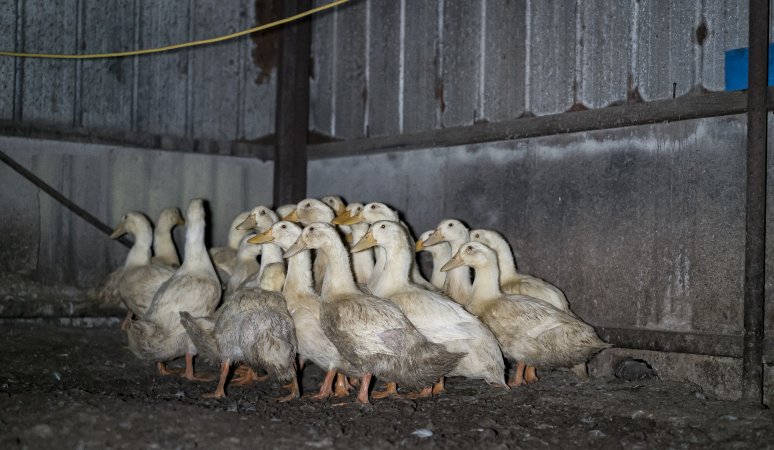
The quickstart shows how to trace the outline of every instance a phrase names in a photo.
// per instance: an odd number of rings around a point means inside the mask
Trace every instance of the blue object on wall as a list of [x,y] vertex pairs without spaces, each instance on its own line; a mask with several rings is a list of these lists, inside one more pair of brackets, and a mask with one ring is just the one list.
[[[725,87],[726,91],[743,90],[748,88],[748,70],[749,48],[739,48],[725,51]],[[771,69],[774,64],[774,44],[769,44],[768,51],[768,86],[774,85],[774,70]]]

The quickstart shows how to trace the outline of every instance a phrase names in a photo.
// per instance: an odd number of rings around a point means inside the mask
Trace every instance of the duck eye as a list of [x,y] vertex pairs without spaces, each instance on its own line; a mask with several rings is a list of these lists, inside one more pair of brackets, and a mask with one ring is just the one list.
[[311,203],[308,203],[304,206],[307,208],[311,207]]
[[449,223],[448,226],[449,227],[453,227],[453,223]]
[[261,210],[260,213],[260,215],[263,215],[261,216],[265,215],[265,211],[263,210]]
[[480,238],[480,234],[477,233],[473,236],[476,238]]
[[371,204],[370,209],[376,209],[376,205],[372,205]]
[[281,227],[282,229],[286,229],[287,227],[288,226],[283,224]]
[[468,252],[472,252],[473,251],[473,247],[472,246],[468,246],[467,249]]
[[311,232],[314,232],[315,228],[313,227],[309,228],[310,233]]
[[384,225],[383,223],[380,227],[381,229],[385,229],[386,227],[385,223]]

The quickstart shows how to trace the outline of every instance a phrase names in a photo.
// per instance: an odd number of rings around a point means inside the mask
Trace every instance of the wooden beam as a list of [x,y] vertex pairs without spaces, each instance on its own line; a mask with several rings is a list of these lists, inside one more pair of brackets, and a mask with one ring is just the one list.
[[[572,112],[536,117],[522,118],[493,123],[478,123],[474,125],[432,130],[409,134],[359,139],[313,145],[309,146],[309,157],[313,159],[361,155],[418,149],[465,145],[612,128],[745,113],[747,104],[747,94],[743,91],[733,91],[688,95],[680,98]],[[769,87],[768,96],[774,96],[774,89]]]
[[[277,95],[276,132],[277,138],[274,157],[274,205],[298,202],[306,197],[308,120],[309,110],[309,66],[311,39],[311,25],[309,17],[285,26],[281,29]],[[287,17],[310,8],[312,0],[283,0],[283,16]]]

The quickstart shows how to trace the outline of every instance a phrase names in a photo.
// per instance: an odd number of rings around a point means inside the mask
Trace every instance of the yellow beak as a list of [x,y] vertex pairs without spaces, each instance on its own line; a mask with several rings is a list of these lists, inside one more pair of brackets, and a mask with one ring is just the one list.
[[351,248],[351,252],[359,252],[373,247],[377,245],[377,241],[373,237],[371,230],[369,230],[358,242],[355,246]]
[[416,253],[423,251],[425,248],[424,244],[422,240],[417,240],[415,244],[415,252],[418,252]]
[[280,220],[289,221],[294,223],[298,223],[299,221],[298,213],[296,208],[289,214]]
[[440,270],[443,272],[447,272],[454,269],[466,265],[460,256],[459,251],[454,257],[445,264]]
[[331,222],[332,224],[337,225],[343,225],[344,223],[352,218],[351,211],[347,210],[345,210],[337,215]]
[[343,225],[351,225],[363,222],[365,220],[361,210],[357,215],[353,216],[352,217],[350,213],[350,217],[346,220],[338,224]]
[[114,230],[110,236],[111,239],[116,239],[126,233],[125,223],[122,221]]
[[426,247],[437,244],[446,240],[443,234],[440,230],[436,230],[423,242],[423,246]]
[[238,230],[247,230],[255,228],[257,226],[257,222],[255,218],[255,214],[251,213],[243,222],[236,226],[237,231]]
[[262,233],[255,235],[246,242],[253,244],[261,244],[274,241],[273,232],[272,228],[269,228],[268,230]]
[[293,245],[284,252],[283,258],[289,258],[305,250],[307,250],[307,246],[302,237],[299,237]]

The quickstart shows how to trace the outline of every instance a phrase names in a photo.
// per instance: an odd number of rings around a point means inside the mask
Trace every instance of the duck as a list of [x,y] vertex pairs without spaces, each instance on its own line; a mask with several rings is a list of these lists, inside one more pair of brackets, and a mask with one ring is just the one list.
[[175,207],[170,207],[162,210],[159,216],[153,235],[153,246],[154,256],[151,260],[152,262],[176,268],[180,266],[180,261],[172,234],[172,230],[178,225],[184,225],[185,221],[182,216],[179,209]]
[[232,221],[228,234],[227,246],[216,247],[210,248],[208,252],[214,266],[223,285],[227,284],[236,263],[236,254],[241,240],[249,233],[249,229],[238,228],[238,225],[242,224],[248,217],[252,211],[247,211],[238,214]]
[[[348,219],[344,218],[336,221],[338,223],[351,226],[364,221],[370,225],[377,221],[384,220],[392,221],[400,223],[406,230],[409,242],[413,246],[414,242],[407,224],[399,219],[398,213],[383,203],[373,202],[365,205],[359,214],[352,216]],[[376,248],[374,253],[376,259],[372,273],[368,285],[376,281],[372,279],[379,277],[383,269],[385,261],[383,248]],[[411,267],[410,277],[413,282],[426,289],[435,290],[436,288],[421,275],[415,260],[414,260]]]
[[247,241],[256,235],[252,233],[243,237],[239,245],[236,256],[236,262],[232,274],[229,279],[227,285],[224,295],[226,299],[230,294],[234,292],[249,278],[255,274],[259,273],[261,266],[257,258],[261,251],[261,246],[253,245]]
[[[431,342],[443,345],[450,353],[460,353],[464,355],[448,376],[461,376],[472,379],[481,379],[494,385],[507,387],[504,375],[504,360],[497,340],[490,330],[475,317],[460,305],[441,293],[424,289],[410,281],[409,272],[414,256],[414,248],[408,244],[408,235],[404,227],[397,222],[391,221],[377,221],[372,225],[364,236],[351,250],[356,252],[376,246],[382,247],[386,254],[386,263],[383,275],[376,284],[368,286],[371,292],[375,295],[389,300],[397,306],[420,332]],[[444,391],[444,382],[442,377],[432,390],[434,396]],[[396,393],[396,388],[394,384],[388,386],[389,393]]]
[[[331,222],[336,217],[333,209],[322,201],[314,198],[307,198],[298,203],[295,209],[287,216],[283,218],[283,220],[301,224],[303,227],[315,222]],[[326,267],[327,265],[324,254],[316,253],[313,264],[313,271],[315,290],[320,292]]]
[[198,375],[194,372],[193,358],[197,351],[180,322],[179,311],[187,311],[195,317],[212,315],[221,299],[221,285],[204,243],[205,221],[204,203],[202,199],[194,199],[189,202],[186,214],[187,223],[184,262],[175,272],[156,292],[146,313],[141,319],[130,321],[127,330],[129,348],[138,358],[157,362],[157,367],[162,375],[169,374],[163,362],[185,355],[186,363],[184,377],[190,380],[208,380],[208,377]]
[[526,366],[548,368],[585,366],[587,361],[596,353],[612,346],[599,339],[593,327],[579,319],[544,302],[525,295],[502,293],[499,282],[499,272],[496,252],[481,242],[468,242],[461,247],[441,269],[447,272],[458,267],[468,266],[476,270],[471,298],[466,308],[478,317],[495,335],[500,343],[501,350],[506,357],[519,363],[508,384],[512,387],[538,380],[534,370],[525,372]]
[[292,211],[296,208],[296,204],[283,204],[275,209],[275,213],[276,213],[278,217],[283,218],[292,213]]
[[282,383],[287,383],[290,392],[287,396],[276,398],[276,402],[286,402],[299,397],[299,391],[295,361],[297,346],[293,323],[280,290],[285,277],[285,269],[283,263],[274,263],[267,266],[257,284],[248,282],[227,298],[221,307],[211,330],[200,328],[200,323],[188,312],[180,311],[180,320],[187,331],[202,348],[209,348],[208,353],[215,353],[221,362],[219,382],[214,392],[202,395],[206,398],[221,398],[226,396],[225,387],[233,363],[242,362],[252,369],[263,368],[272,376]]
[[[343,233],[348,247],[350,248],[364,236],[370,226],[365,222],[361,222],[350,225],[341,224],[351,218],[358,216],[362,211],[364,205],[360,203],[351,203],[330,223],[337,224]],[[366,285],[373,272],[374,264],[374,258],[372,249],[368,249],[352,254],[352,266],[356,281],[360,285]]]
[[448,352],[442,345],[429,342],[394,304],[385,299],[362,292],[356,285],[349,263],[349,254],[337,231],[332,224],[317,222],[306,226],[298,240],[284,253],[287,258],[305,250],[314,249],[325,255],[328,262],[321,292],[320,322],[325,334],[344,357],[362,374],[357,400],[360,404],[370,404],[369,389],[372,376],[398,383],[407,388],[421,389],[420,396],[431,395],[431,385],[442,376],[454,369],[464,354]]
[[[423,241],[422,247],[428,247],[436,245],[442,242],[448,242],[450,247],[451,255],[457,253],[462,245],[469,241],[469,230],[461,221],[454,219],[448,219],[439,223],[435,230],[431,233],[429,237]],[[448,271],[444,285],[443,291],[454,300],[464,306],[467,306],[472,292],[472,286],[470,268],[466,266],[460,266]]]
[[343,213],[347,209],[347,205],[341,197],[336,195],[328,195],[330,196],[325,196],[319,199],[324,203],[330,207],[334,212],[334,214],[338,215]]
[[475,229],[470,232],[470,241],[482,242],[496,252],[500,274],[500,286],[503,292],[509,294],[521,294],[536,298],[572,315],[568,302],[564,294],[560,289],[548,282],[536,277],[517,272],[514,258],[507,240],[497,231],[482,229]]
[[420,235],[415,244],[415,252],[425,251],[431,254],[433,267],[429,282],[440,291],[442,291],[446,280],[446,274],[439,269],[452,257],[451,248],[448,242],[440,242],[431,246],[425,246],[424,243],[435,230],[428,230]]
[[[299,369],[303,371],[304,361],[311,361],[326,372],[325,378],[321,384],[318,393],[309,398],[320,401],[331,396],[342,397],[348,395],[347,384],[343,373],[358,377],[362,376],[355,369],[341,354],[323,331],[320,320],[320,295],[314,291],[311,261],[311,251],[305,249],[288,258],[288,265],[286,278],[282,292],[294,323],[298,343]],[[297,224],[287,221],[279,221],[266,231],[251,238],[249,242],[255,244],[273,243],[287,251],[300,237],[302,230]],[[335,391],[331,388],[335,377]]]

